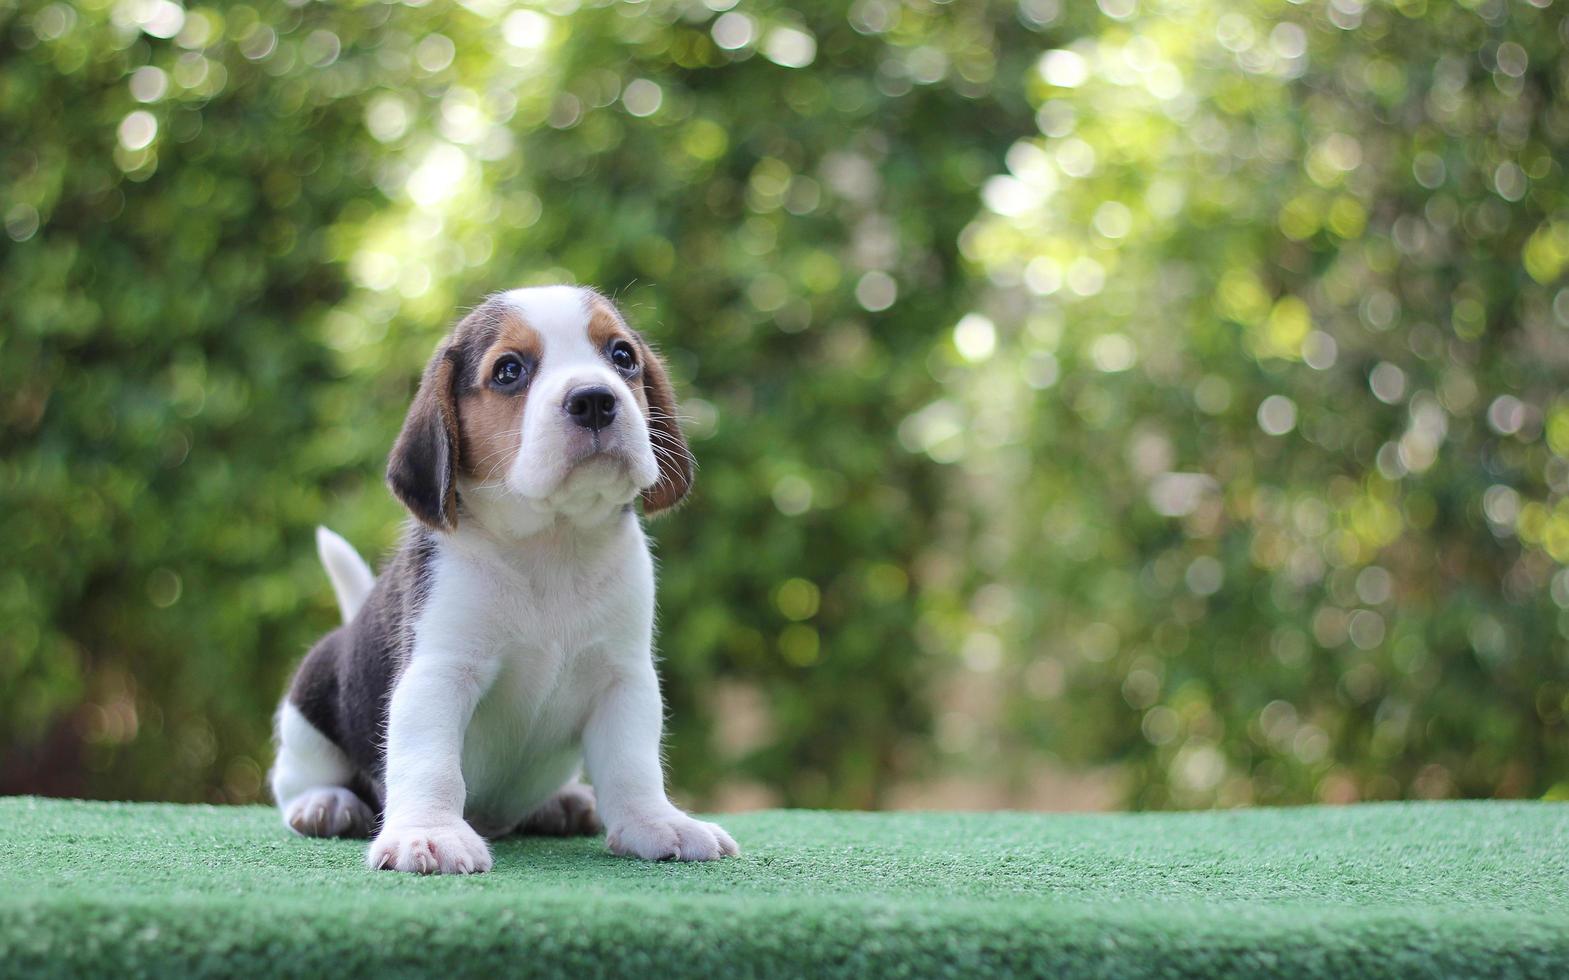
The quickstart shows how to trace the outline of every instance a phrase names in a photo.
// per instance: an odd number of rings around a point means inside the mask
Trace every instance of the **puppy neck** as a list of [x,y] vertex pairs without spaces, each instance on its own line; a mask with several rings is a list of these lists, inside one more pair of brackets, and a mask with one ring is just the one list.
[[620,539],[627,529],[637,525],[637,517],[630,503],[614,499],[578,497],[563,507],[561,501],[533,500],[509,494],[498,499],[481,492],[460,495],[459,516],[456,529],[447,534],[450,539],[464,549],[510,556],[528,553],[592,550]]

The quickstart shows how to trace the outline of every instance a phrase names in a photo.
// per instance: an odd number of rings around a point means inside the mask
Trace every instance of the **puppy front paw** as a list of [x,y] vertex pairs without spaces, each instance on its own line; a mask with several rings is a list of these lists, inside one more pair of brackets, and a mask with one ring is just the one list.
[[374,870],[391,870],[421,874],[468,874],[489,871],[492,866],[492,857],[484,840],[463,820],[447,824],[419,827],[392,825],[385,827],[371,845],[367,854],[367,865]]
[[707,861],[740,854],[736,842],[718,825],[697,820],[672,808],[669,812],[650,817],[640,816],[624,820],[609,829],[607,840],[610,850],[617,855],[638,857],[647,860]]

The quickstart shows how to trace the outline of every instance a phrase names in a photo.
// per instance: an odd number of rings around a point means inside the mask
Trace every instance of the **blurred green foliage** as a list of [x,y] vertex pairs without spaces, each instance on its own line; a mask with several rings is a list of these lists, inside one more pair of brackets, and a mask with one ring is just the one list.
[[1558,384],[1569,356],[1569,177],[1569,35],[1561,11],[1522,2],[974,2],[502,4],[266,3],[184,8],[169,0],[0,3],[0,206],[7,235],[0,261],[0,790],[241,801],[260,796],[271,711],[296,657],[337,618],[310,537],[325,522],[371,553],[391,546],[400,517],[378,476],[427,352],[459,312],[496,288],[569,279],[605,287],[671,359],[701,472],[690,506],[656,524],[673,777],[691,798],[875,807],[904,785],[952,771],[1027,790],[1042,772],[1114,767],[1125,802],[1148,807],[1410,796],[1541,794],[1565,777],[1569,563],[1569,403]]
[[1564,637],[1569,627],[1569,401],[1565,401],[1569,192],[1569,62],[1563,13],[1528,3],[1193,4],[1191,18],[1144,17],[1102,27],[1046,54],[1028,85],[1042,135],[1017,142],[982,194],[990,213],[964,232],[964,251],[991,280],[984,319],[958,329],[940,375],[953,392],[912,436],[960,464],[978,504],[979,554],[988,578],[971,610],[995,622],[968,641],[1003,649],[1025,695],[1009,699],[1006,728],[1083,761],[1117,755],[1133,763],[1132,799],[1144,806],[1544,792],[1569,769],[1563,723],[1569,679]]

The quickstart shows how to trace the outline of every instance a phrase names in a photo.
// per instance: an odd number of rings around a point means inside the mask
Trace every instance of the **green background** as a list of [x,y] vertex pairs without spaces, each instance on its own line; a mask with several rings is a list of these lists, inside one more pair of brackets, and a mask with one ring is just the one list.
[[337,617],[311,541],[319,521],[376,555],[395,541],[400,514],[379,481],[386,453],[428,351],[454,318],[493,289],[564,280],[601,286],[669,356],[701,471],[690,505],[657,524],[672,779],[685,799],[705,804],[1196,807],[1260,802],[1550,794],[1568,777],[1569,619],[1569,339],[1569,61],[1562,4],[1161,0],[795,3],[422,4],[273,2],[184,8],[168,0],[0,5],[0,791],[243,802],[262,797],[270,715],[295,660]]

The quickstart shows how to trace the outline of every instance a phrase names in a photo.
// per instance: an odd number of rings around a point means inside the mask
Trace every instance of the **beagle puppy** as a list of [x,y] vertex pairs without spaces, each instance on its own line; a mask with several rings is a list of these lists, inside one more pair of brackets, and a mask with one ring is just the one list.
[[366,857],[370,868],[423,873],[482,873],[493,865],[486,839],[514,833],[589,834],[605,828],[611,852],[647,859],[711,860],[739,852],[723,828],[686,816],[666,796],[660,752],[663,707],[653,660],[654,566],[634,502],[649,516],[675,507],[692,486],[693,460],[678,425],[672,389],[663,364],[606,298],[588,289],[554,285],[495,294],[459,322],[432,356],[390,456],[386,482],[413,517],[395,554],[377,578],[346,542],[322,528],[317,543],[346,619],[307,654],[277,715],[278,754],[269,782],[287,825],[304,836],[374,836]]

